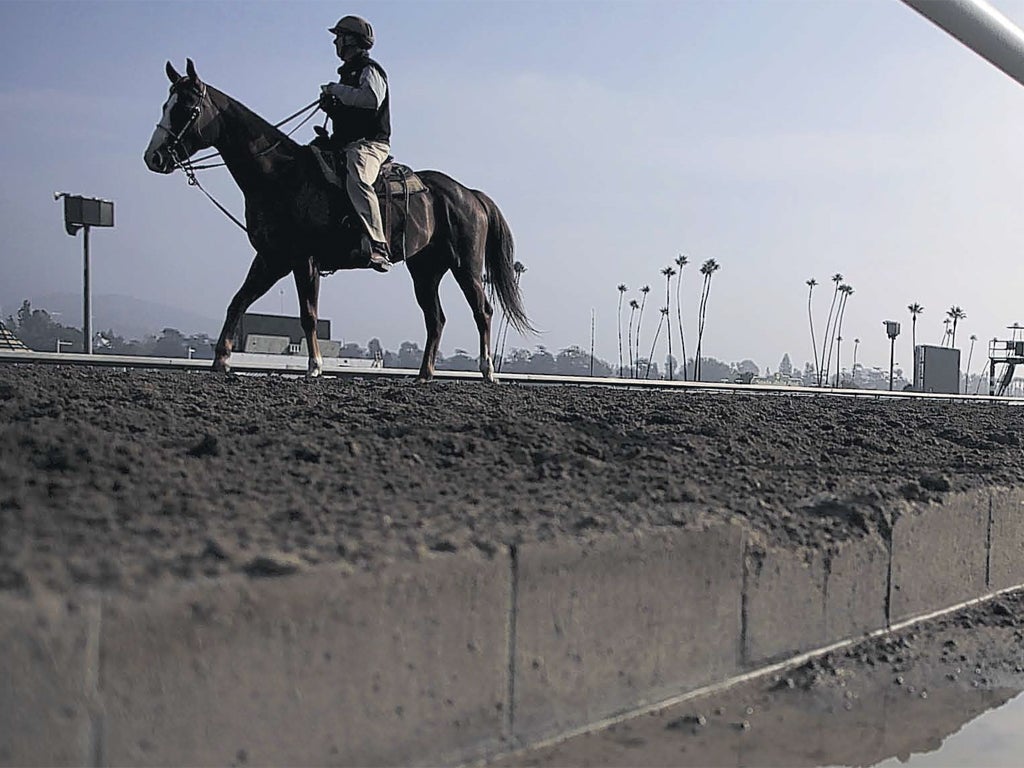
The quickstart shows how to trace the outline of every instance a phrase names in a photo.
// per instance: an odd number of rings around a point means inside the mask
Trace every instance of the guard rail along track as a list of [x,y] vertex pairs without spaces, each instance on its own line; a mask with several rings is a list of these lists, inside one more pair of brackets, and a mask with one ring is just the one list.
[[[800,387],[764,384],[736,384],[732,383],[631,379],[622,378],[510,373],[499,373],[500,381],[529,385],[558,385],[599,386],[616,388],[714,392],[725,394],[743,394],[880,398],[927,399],[943,401],[1002,403],[1009,405],[1024,405],[1024,399],[983,395],[945,394],[882,390]],[[117,355],[90,355],[70,353],[0,351],[0,363],[24,363],[42,365],[77,365],[136,369],[211,372],[211,360]],[[266,355],[235,353],[230,362],[234,373],[261,374],[305,375],[307,363],[306,356]],[[418,374],[414,369],[357,367],[345,365],[340,359],[324,358],[322,375],[326,377],[357,378],[409,378]],[[480,374],[476,371],[436,370],[435,378],[442,380],[480,382]]]

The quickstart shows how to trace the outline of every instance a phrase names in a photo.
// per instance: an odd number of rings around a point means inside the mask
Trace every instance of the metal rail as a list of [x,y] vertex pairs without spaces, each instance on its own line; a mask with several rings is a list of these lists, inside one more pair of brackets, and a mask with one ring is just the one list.
[[[983,395],[945,394],[879,390],[801,387],[766,384],[738,384],[719,382],[698,382],[514,373],[502,373],[499,378],[503,381],[531,385],[566,386],[595,386],[624,389],[710,392],[726,395],[744,394],[794,396],[956,401],[1024,406],[1024,399]],[[211,362],[207,360],[116,355],[11,351],[0,351],[0,363],[69,366],[111,367],[126,369],[192,371],[202,374],[211,372]],[[247,374],[276,374],[292,376],[305,376],[307,363],[305,356],[271,355],[247,355],[237,352],[231,359],[232,372]],[[415,369],[358,367],[344,364],[339,360],[324,358],[323,377],[409,379],[418,375]],[[480,372],[438,370],[435,375],[438,380],[481,381]]]
[[1019,83],[1024,85],[1024,31],[984,0],[901,0],[908,6],[945,31]]

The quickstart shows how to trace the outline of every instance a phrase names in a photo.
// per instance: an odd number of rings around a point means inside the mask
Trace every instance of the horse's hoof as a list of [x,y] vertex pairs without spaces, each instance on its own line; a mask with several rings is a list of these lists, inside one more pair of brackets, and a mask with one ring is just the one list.
[[308,370],[306,374],[307,378],[319,378],[322,374],[322,370],[318,368]]
[[428,384],[432,381],[432,377],[428,377],[418,376],[415,381],[415,383],[421,385]]

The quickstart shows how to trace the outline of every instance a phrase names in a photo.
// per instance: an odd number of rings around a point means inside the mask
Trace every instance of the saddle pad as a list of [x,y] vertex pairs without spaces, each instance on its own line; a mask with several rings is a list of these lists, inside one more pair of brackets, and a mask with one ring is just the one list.
[[[380,173],[374,184],[374,191],[381,197],[402,197],[427,191],[426,186],[410,167],[387,160],[381,167]],[[312,144],[308,147],[313,153],[324,179],[332,186],[343,189],[344,160],[340,157],[340,153],[324,150]],[[334,169],[340,168],[340,173]]]
[[385,162],[381,168],[380,174],[374,184],[374,189],[378,196],[384,196],[386,193],[396,197],[415,194],[426,191],[426,186],[410,167],[399,163],[391,162]]

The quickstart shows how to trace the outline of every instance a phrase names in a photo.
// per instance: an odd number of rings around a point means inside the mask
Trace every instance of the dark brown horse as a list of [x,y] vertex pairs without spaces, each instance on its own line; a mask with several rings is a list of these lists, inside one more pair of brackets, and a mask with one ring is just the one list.
[[[168,174],[201,149],[215,147],[244,196],[246,230],[256,254],[243,284],[230,303],[216,349],[214,369],[226,371],[238,322],[249,306],[289,272],[294,276],[309,355],[308,374],[317,377],[323,368],[316,332],[321,264],[333,269],[366,268],[366,261],[349,255],[355,242],[342,222],[347,201],[325,183],[310,149],[299,144],[235,100],[201,81],[190,59],[183,77],[167,62],[166,71],[171,84],[170,95],[143,159],[153,172]],[[438,294],[439,282],[451,270],[472,310],[479,334],[480,371],[488,382],[495,379],[489,344],[492,308],[484,289],[483,275],[486,268],[493,291],[512,325],[525,333],[533,330],[524,311],[514,273],[512,236],[504,217],[489,196],[464,186],[438,171],[419,171],[428,191],[410,197],[407,217],[395,201],[391,216],[404,224],[404,249],[417,300],[424,314],[427,338],[418,380],[430,381],[445,319]],[[392,243],[393,253],[402,251],[401,244]]]

